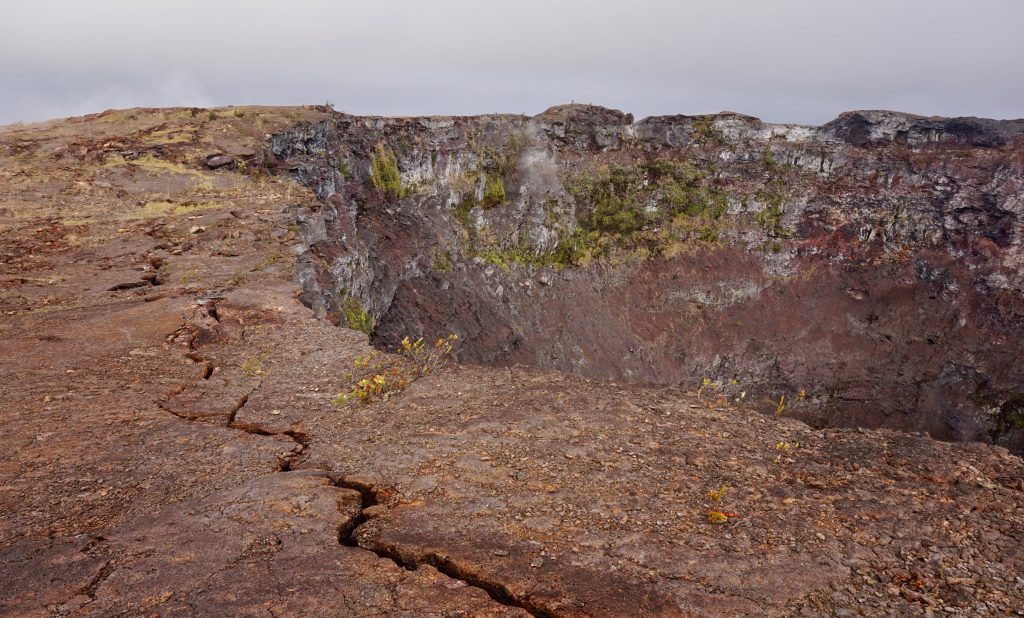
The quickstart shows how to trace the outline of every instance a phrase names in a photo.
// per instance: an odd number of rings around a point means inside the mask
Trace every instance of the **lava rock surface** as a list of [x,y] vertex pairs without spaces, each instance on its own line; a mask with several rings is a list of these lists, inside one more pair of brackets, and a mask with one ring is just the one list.
[[[767,414],[729,389],[590,379],[585,371],[559,372],[537,363],[445,366],[372,403],[334,401],[353,382],[362,358],[401,359],[373,348],[366,334],[334,326],[314,283],[329,284],[327,254],[340,262],[362,259],[340,249],[330,213],[351,203],[329,195],[335,182],[308,182],[323,169],[265,144],[265,133],[313,136],[343,120],[324,108],[246,108],[243,115],[229,110],[127,110],[37,125],[0,128],[0,385],[0,615],[554,616],[687,615],[1011,615],[1024,605],[1024,463],[1005,448],[980,442],[952,443],[890,429],[813,428],[789,413]],[[610,268],[606,280],[637,295],[666,284],[685,260],[636,269]],[[517,272],[497,268],[501,283],[528,276],[533,290],[582,289],[594,274],[572,269]],[[611,137],[593,141],[563,114],[549,120],[570,147],[613,148]],[[353,248],[372,241],[400,255],[403,239],[369,226],[354,229]],[[749,274],[757,258],[731,249],[711,262]],[[209,170],[204,157],[213,150],[242,158],[247,166]],[[572,317],[615,311],[577,296]],[[411,218],[404,203],[364,217]],[[463,120],[429,119],[424,130],[439,131]],[[878,292],[852,287],[849,303],[864,302]],[[318,221],[328,223],[317,251],[309,243]],[[630,128],[632,119],[601,113],[601,120]],[[485,273],[466,273],[466,281],[494,285]],[[636,328],[653,333],[665,324],[656,318]],[[810,322],[817,316],[794,310],[793,321]],[[411,310],[416,296],[391,303]],[[378,318],[392,309],[367,303]]]

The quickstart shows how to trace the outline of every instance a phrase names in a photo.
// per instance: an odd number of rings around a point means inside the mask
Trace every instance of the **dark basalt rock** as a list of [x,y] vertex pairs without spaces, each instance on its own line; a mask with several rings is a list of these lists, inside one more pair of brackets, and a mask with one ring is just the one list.
[[548,138],[572,148],[597,151],[620,147],[627,127],[633,123],[633,116],[617,110],[591,105],[570,104],[551,107],[533,119]]
[[995,120],[971,117],[951,118],[927,117],[884,111],[856,111],[844,113],[822,127],[824,134],[832,136],[858,147],[864,147],[874,142],[893,142],[903,145],[918,146],[930,143],[951,142],[973,147],[995,148],[1024,137],[1024,120]]

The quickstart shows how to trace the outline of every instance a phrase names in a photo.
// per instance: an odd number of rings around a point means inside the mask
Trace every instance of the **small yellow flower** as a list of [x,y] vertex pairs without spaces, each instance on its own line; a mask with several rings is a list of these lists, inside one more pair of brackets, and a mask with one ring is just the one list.
[[710,510],[707,515],[707,519],[708,523],[715,524],[725,524],[728,520],[728,516],[724,513],[720,511],[716,510]]

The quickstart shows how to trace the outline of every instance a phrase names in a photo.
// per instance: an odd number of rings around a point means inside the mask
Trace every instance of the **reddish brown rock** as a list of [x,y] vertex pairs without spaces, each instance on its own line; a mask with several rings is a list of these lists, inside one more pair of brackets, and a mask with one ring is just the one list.
[[[801,410],[798,398],[777,417],[727,388],[670,388],[596,380],[535,367],[454,366],[441,369],[372,404],[331,402],[359,376],[355,359],[372,351],[364,334],[334,327],[299,302],[330,277],[299,259],[300,290],[289,255],[308,241],[318,196],[279,175],[260,179],[190,167],[202,159],[201,140],[152,145],[151,130],[200,130],[189,119],[160,110],[136,110],[0,131],[3,245],[0,249],[0,448],[0,613],[7,615],[327,615],[481,616],[756,615],[1010,615],[1022,606],[1023,463],[1000,446],[945,442],[888,429],[815,429],[787,414]],[[692,333],[695,341],[741,341],[732,328],[699,319],[687,330],[673,317],[685,301],[667,295],[674,270],[688,286],[707,267],[764,284],[762,322],[774,322],[781,338],[811,336],[816,307],[877,314],[871,336],[914,329],[909,307],[943,309],[906,280],[928,281],[938,295],[964,290],[975,271],[931,253],[925,257],[945,270],[916,270],[904,262],[881,264],[891,282],[852,278],[819,265],[834,282],[752,276],[760,258],[724,249],[613,271],[607,288],[629,292],[602,299],[587,273],[547,272],[552,293],[572,290],[572,306],[541,298],[535,306],[583,327],[626,315],[636,337]],[[510,314],[494,306],[475,314],[459,304],[445,319],[441,279],[430,285],[407,280],[395,287],[394,314],[442,320],[477,315],[482,333]],[[312,140],[323,110],[251,108],[231,138],[247,148],[247,123],[264,122],[275,133],[303,117]],[[816,353],[884,363],[852,333],[820,333],[822,345],[802,356],[802,371],[816,372]],[[666,143],[692,138],[693,120],[642,124]],[[960,331],[978,337],[1014,311],[1015,295],[988,298],[1005,310]],[[417,236],[401,226],[394,237],[377,236],[384,256],[397,259]],[[449,283],[511,286],[518,275],[457,275],[453,262]],[[55,146],[73,143],[104,154],[106,161],[49,157]],[[508,116],[479,120],[414,119],[431,132],[478,122],[498,128]],[[146,289],[109,289],[160,271],[160,299]],[[933,385],[936,400],[967,396],[956,376]],[[608,333],[607,366],[630,368],[617,354],[631,340]],[[944,342],[950,350],[999,350],[1002,342]],[[732,291],[694,285],[689,291],[726,304]],[[155,153],[161,166],[117,159],[127,151]],[[576,129],[605,116],[571,109]],[[344,261],[350,253],[325,241],[322,254]],[[750,119],[730,117],[730,132],[759,126]],[[380,233],[387,211],[381,210],[362,232]],[[313,171],[293,155],[292,168],[306,180]],[[351,196],[369,190],[355,179],[345,183]],[[768,337],[770,325],[752,322],[750,330]],[[970,244],[1006,258],[1009,249]],[[670,366],[654,354],[648,368]],[[819,247],[845,247],[849,236]],[[650,309],[631,315],[631,302]]]

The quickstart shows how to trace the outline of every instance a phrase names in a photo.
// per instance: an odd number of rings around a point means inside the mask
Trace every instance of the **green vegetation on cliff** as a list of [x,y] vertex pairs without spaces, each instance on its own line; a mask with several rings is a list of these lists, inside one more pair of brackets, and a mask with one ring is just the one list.
[[644,250],[655,253],[677,252],[681,244],[698,242],[713,243],[718,241],[720,220],[728,209],[728,193],[714,186],[706,173],[688,162],[658,158],[654,161],[626,166],[606,166],[580,174],[569,182],[569,191],[576,196],[580,230],[563,240],[556,253],[563,259],[576,264],[591,255],[598,256],[622,247],[628,251]]
[[784,238],[789,236],[789,231],[782,225],[783,207],[784,198],[780,188],[774,185],[767,185],[755,191],[754,198],[765,205],[756,215],[756,221],[766,235],[772,238]]
[[371,153],[371,181],[374,186],[390,198],[397,199],[404,196],[405,191],[402,185],[396,158],[393,152],[385,149],[383,143],[378,143],[375,153]]
[[345,319],[345,322],[348,328],[362,332],[368,335],[372,334],[375,325],[373,318],[365,308],[355,299],[350,296],[344,295],[339,304],[339,308]]
[[499,173],[487,173],[485,178],[481,203],[484,208],[490,208],[501,205],[505,202],[506,196],[503,179]]

